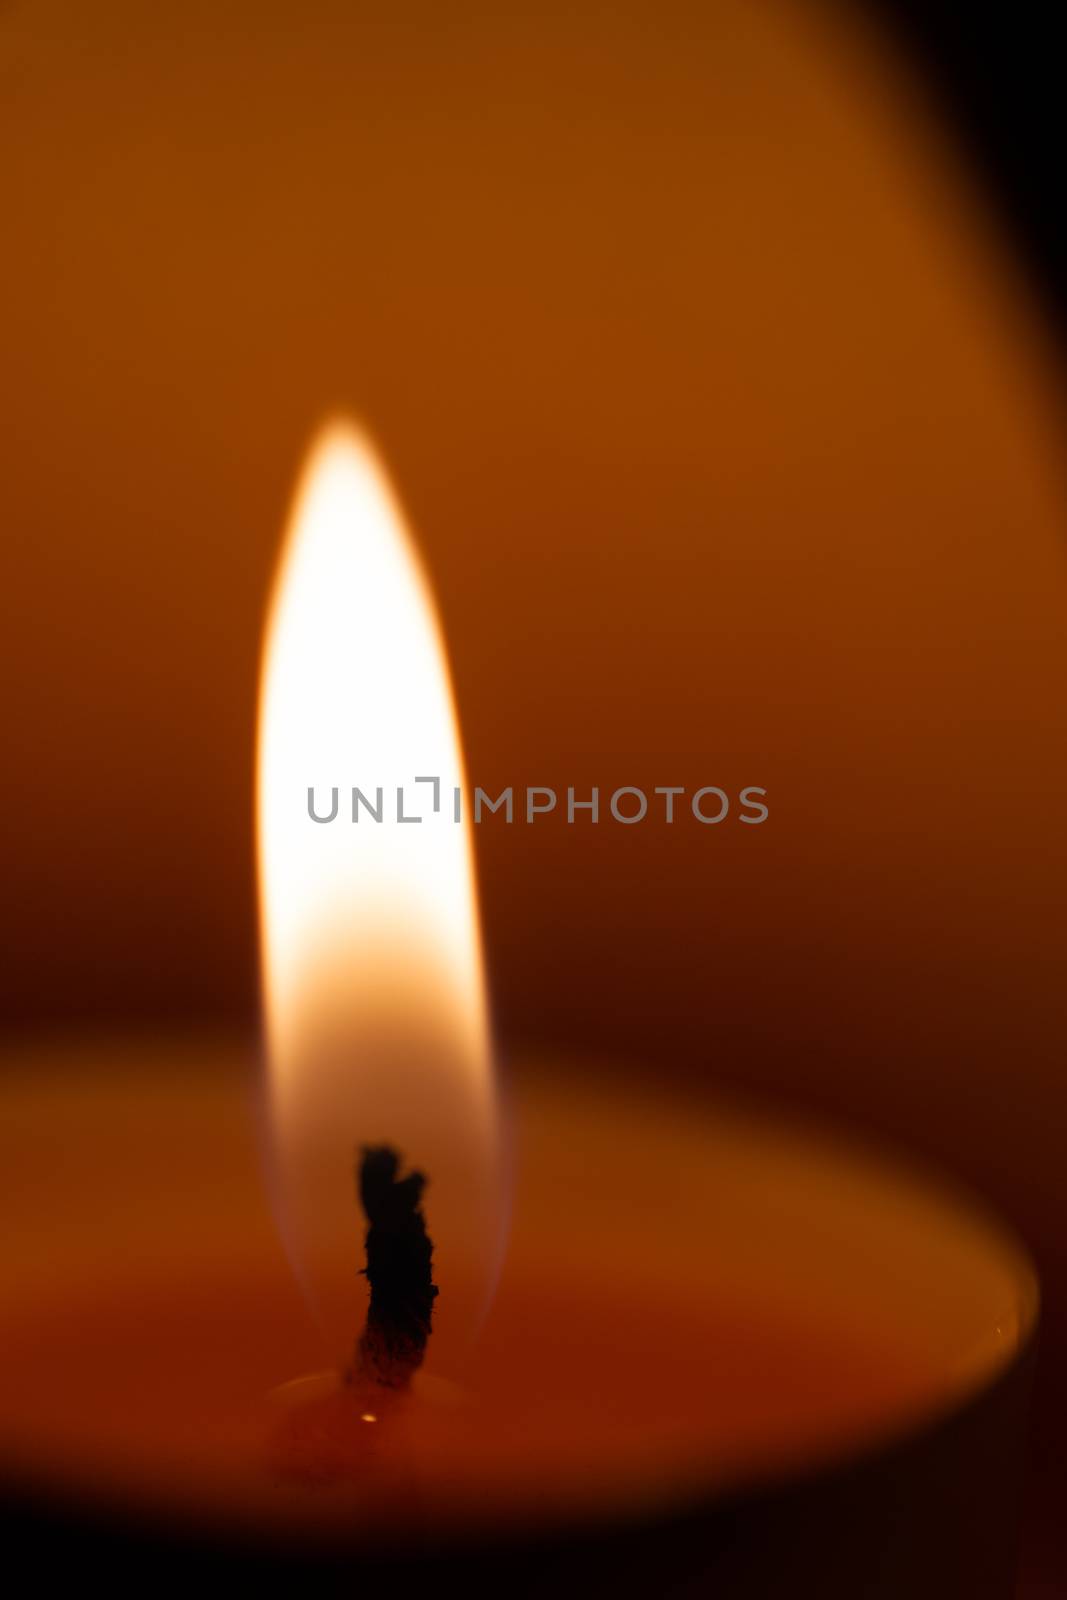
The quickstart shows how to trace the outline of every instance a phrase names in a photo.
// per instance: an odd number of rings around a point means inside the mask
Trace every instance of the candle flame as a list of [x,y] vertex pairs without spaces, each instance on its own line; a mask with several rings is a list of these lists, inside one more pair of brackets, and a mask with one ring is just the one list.
[[290,1254],[341,1359],[359,1332],[366,1282],[359,1275],[363,1224],[352,1175],[360,1146],[390,1144],[429,1178],[425,1207],[440,1287],[437,1351],[456,1352],[475,1326],[487,1294],[499,1240],[498,1139],[469,827],[454,819],[453,792],[463,786],[462,758],[445,651],[428,584],[382,465],[365,435],[343,420],[326,426],[313,446],[296,495],[267,624],[261,684],[257,794],[262,953],[269,1115],[283,1227]]

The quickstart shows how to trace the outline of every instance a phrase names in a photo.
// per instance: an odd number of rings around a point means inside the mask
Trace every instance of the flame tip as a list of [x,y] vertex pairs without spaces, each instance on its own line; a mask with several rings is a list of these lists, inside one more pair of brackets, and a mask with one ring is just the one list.
[[325,414],[311,433],[306,459],[312,461],[324,452],[337,449],[370,457],[378,467],[382,467],[382,454],[372,430],[358,414],[342,408]]

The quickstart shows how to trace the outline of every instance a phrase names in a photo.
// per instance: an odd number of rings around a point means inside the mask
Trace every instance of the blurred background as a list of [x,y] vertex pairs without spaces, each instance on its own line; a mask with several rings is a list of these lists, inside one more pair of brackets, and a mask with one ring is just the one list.
[[338,404],[360,413],[380,442],[422,543],[444,614],[472,782],[484,785],[766,787],[767,826],[482,826],[476,843],[496,1021],[503,1048],[559,1042],[789,1098],[935,1157],[994,1198],[1036,1250],[1047,1292],[1024,1593],[1063,1593],[1067,1555],[1055,1547],[1067,1410],[1063,927],[1067,885],[1067,570],[1063,342],[1067,265],[1058,229],[1052,25],[1035,5],[964,14],[946,4],[627,0],[608,6],[388,4],[11,0],[0,7],[0,155],[6,246],[0,266],[0,419],[4,921],[0,959],[7,1033],[198,1020],[254,1028],[257,1000],[250,782],[260,623],[292,481],[312,429]]

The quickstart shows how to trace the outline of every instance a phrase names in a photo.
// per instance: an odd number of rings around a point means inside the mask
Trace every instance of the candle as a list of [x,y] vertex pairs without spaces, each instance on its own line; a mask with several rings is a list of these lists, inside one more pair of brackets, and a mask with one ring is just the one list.
[[[383,1550],[408,1563],[444,1546],[459,1570],[475,1569],[487,1548],[505,1551],[487,1569],[520,1594],[534,1546],[564,1593],[591,1559],[622,1592],[673,1593],[674,1574],[720,1573],[721,1593],[1008,1595],[1021,1399],[1034,1320],[1034,1286],[1026,1260],[998,1227],[959,1197],[817,1132],[698,1096],[689,1101],[580,1061],[515,1063],[516,1180],[510,1248],[463,1393],[437,1381],[432,1340],[416,1419],[401,1443],[374,1437],[387,1469],[383,1494],[367,1478],[314,1482],[273,1472],[269,1440],[287,1403],[277,1386],[325,1367],[334,1355],[292,1282],[264,1201],[254,1119],[257,1064],[249,1047],[217,1040],[133,1039],[9,1049],[0,1130],[4,1214],[17,1218],[3,1278],[0,1464],[18,1529],[58,1528],[69,1547],[86,1528],[120,1568],[145,1525],[172,1560],[215,1559],[218,1548],[316,1567],[339,1556],[357,1573]],[[360,1219],[353,1195],[343,1276],[358,1285]],[[443,1325],[450,1274],[439,1260]]]
[[[474,886],[460,747],[433,603],[382,468],[360,434],[335,423],[316,445],[300,487],[267,632],[258,781],[267,1068],[264,1114],[277,1235],[260,1189],[247,1050],[202,1042],[22,1052],[7,1080],[1,1161],[8,1213],[23,1220],[3,1291],[7,1346],[0,1373],[0,1461],[19,1512],[67,1520],[90,1504],[113,1559],[130,1551],[134,1518],[187,1559],[210,1548],[355,1571],[389,1559],[394,1580],[446,1559],[469,1586],[583,1590],[591,1569],[621,1592],[683,1593],[707,1579],[723,1594],[1007,1595],[1011,1576],[1012,1490],[1037,1295],[1021,1249],[970,1201],[812,1129],[561,1059],[516,1073],[514,1222],[504,1256],[508,1141],[492,1070]],[[356,1172],[370,1221],[379,1223],[407,1160],[429,1181],[409,1180],[404,1215],[418,1266],[432,1240],[435,1287],[419,1278],[418,1337],[397,1362],[366,1304]],[[351,793],[351,823],[314,809],[316,787]],[[404,808],[405,783],[427,786],[420,818]],[[368,1241],[372,1289],[379,1295],[382,1239]],[[287,1279],[279,1236],[301,1289]]]

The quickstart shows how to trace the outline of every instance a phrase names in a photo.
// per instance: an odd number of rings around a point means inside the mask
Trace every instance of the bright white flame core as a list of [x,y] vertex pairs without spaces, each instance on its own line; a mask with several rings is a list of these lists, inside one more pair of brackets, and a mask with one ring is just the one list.
[[[354,1156],[363,1143],[389,1142],[431,1179],[425,1202],[440,1284],[438,1351],[457,1346],[473,1326],[488,1287],[499,1226],[497,1131],[468,823],[453,821],[452,796],[464,775],[445,653],[427,584],[382,468],[367,441],[347,423],[326,428],[311,453],[296,499],[267,628],[259,720],[258,806],[263,970],[271,1118],[285,1231],[296,1264],[335,1342],[354,1340],[360,1324],[360,1219],[353,1181]],[[383,808],[379,823],[364,808],[353,821],[352,787]],[[328,816],[336,787],[338,814],[329,824],[312,821],[307,801],[312,786],[319,816]],[[397,789],[404,787],[407,814],[423,813],[421,824],[397,821]],[[433,813],[433,786],[413,784],[416,777],[439,778],[440,811]]]

